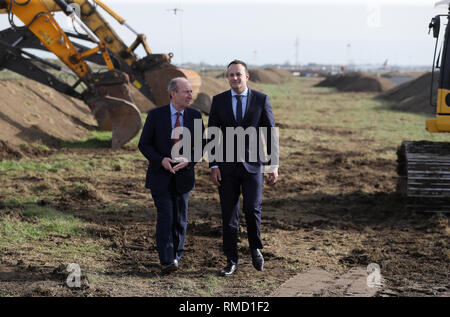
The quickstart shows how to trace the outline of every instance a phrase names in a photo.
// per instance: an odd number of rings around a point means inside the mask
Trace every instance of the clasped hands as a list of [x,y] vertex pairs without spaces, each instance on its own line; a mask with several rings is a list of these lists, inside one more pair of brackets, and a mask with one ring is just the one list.
[[[166,157],[162,160],[161,164],[163,167],[165,169],[171,173],[174,174],[178,171],[185,167],[189,164],[189,161],[184,157],[177,157],[173,159],[169,158],[170,157]],[[172,164],[177,164],[173,166],[172,165]]]

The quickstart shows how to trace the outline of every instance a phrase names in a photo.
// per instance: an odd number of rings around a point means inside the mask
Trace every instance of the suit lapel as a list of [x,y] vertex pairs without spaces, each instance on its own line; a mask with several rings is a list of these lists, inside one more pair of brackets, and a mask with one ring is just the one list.
[[163,136],[169,141],[167,143],[169,147],[169,150],[172,144],[171,133],[172,135],[172,123],[171,116],[170,105],[171,104],[167,105],[165,110],[164,112],[164,116],[163,120],[164,120],[163,126],[165,127],[164,134]]
[[191,116],[191,114],[188,108],[184,110],[183,125],[183,134],[185,134],[185,127],[191,134],[191,138],[193,137],[194,133],[194,125],[193,119]]
[[233,112],[232,103],[232,97],[231,90],[229,90],[227,94],[226,103],[226,114],[231,122],[233,122],[236,127],[237,123]]

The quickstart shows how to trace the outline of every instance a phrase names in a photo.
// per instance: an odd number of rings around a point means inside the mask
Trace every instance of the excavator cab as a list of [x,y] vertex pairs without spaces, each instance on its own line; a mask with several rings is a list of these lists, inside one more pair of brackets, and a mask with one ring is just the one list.
[[[446,142],[416,141],[403,141],[397,152],[397,171],[398,175],[397,184],[397,191],[404,196],[407,209],[422,212],[450,212],[450,143]],[[449,48],[450,32],[450,27],[447,22],[444,36],[442,53],[436,57],[441,21],[441,17],[446,17],[450,23],[450,14],[436,15],[429,25],[430,31],[433,30],[433,35],[436,39],[436,43],[433,62],[433,67],[430,96],[430,103],[436,110],[436,118],[426,121],[426,128],[429,133],[450,133],[450,52]],[[438,86],[434,85],[434,68],[440,68]],[[437,87],[437,102],[433,103],[433,93]],[[450,8],[449,0],[445,0],[436,5],[445,4]]]
[[[430,105],[436,108],[436,118],[426,121],[426,127],[427,131],[433,133],[450,132],[450,54],[449,45],[450,33],[449,24],[447,23],[444,36],[442,53],[442,57],[440,57],[441,53],[440,51],[436,60],[436,52],[439,41],[439,37],[441,21],[441,17],[446,17],[449,22],[450,20],[450,14],[445,15],[438,15],[433,17],[429,25],[429,32],[433,29],[433,37],[436,38],[436,42],[433,63],[430,97]],[[436,104],[433,104],[432,96],[434,88],[433,86],[436,67],[440,69],[437,91],[437,99]],[[449,7],[449,13],[450,11],[450,5]]]

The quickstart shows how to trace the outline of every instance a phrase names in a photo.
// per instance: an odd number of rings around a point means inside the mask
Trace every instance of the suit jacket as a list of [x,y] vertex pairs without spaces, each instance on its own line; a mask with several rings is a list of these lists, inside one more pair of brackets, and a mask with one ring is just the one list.
[[[147,170],[145,187],[150,189],[153,192],[170,191],[170,184],[173,179],[178,193],[186,193],[194,188],[195,180],[195,176],[194,167],[196,163],[194,159],[184,168],[173,174],[166,170],[161,164],[164,157],[171,157],[171,152],[173,141],[171,138],[172,132],[172,127],[170,105],[166,105],[151,110],[148,114],[143,128],[138,147],[143,155],[147,158],[149,162]],[[194,145],[199,144],[204,144],[201,139],[199,143],[194,142],[194,119],[202,119],[201,114],[198,110],[190,108],[185,108],[183,118],[183,129],[187,128],[191,133],[191,149],[182,149],[191,151],[191,158],[194,158]],[[204,127],[202,122],[202,136]]]
[[[232,108],[232,97],[231,90],[226,91],[213,97],[209,118],[208,127],[217,127],[221,129],[223,138],[222,140],[224,156],[222,163],[215,160],[210,160],[209,164],[210,166],[218,165],[223,173],[231,172],[236,166],[237,162],[226,162],[226,127],[242,127],[244,130],[250,127],[254,127],[257,131],[261,127],[267,127],[268,136],[267,149],[269,155],[271,152],[271,127],[275,127],[275,122],[272,110],[268,96],[262,93],[249,88],[248,91],[247,103],[244,115],[240,125],[238,125],[234,116]],[[245,157],[242,163],[248,172],[253,173],[261,173],[263,164],[258,154],[256,162],[250,161],[250,145],[247,139],[245,143]],[[236,154],[237,145],[234,141],[234,150]],[[259,141],[256,148],[259,154]]]

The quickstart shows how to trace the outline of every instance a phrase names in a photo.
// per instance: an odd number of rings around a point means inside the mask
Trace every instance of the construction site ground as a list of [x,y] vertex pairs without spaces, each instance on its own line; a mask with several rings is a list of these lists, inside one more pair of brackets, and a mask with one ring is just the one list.
[[[261,229],[265,262],[264,271],[258,272],[252,267],[246,235],[245,218],[241,217],[239,236],[240,263],[237,273],[229,278],[219,277],[218,272],[226,263],[222,254],[221,221],[218,192],[209,179],[209,170],[205,162],[198,163],[196,186],[190,197],[186,246],[179,270],[168,276],[161,275],[155,240],[156,210],[149,192],[144,187],[147,162],[137,149],[137,138],[121,149],[114,151],[108,148],[108,134],[95,134],[94,124],[81,104],[72,107],[85,115],[77,140],[67,141],[63,135],[53,135],[47,130],[43,136],[50,136],[49,142],[33,143],[33,139],[11,143],[3,137],[0,166],[0,296],[450,296],[450,259],[448,214],[412,213],[405,209],[402,197],[396,193],[396,150],[403,140],[447,140],[447,136],[426,134],[425,115],[392,111],[388,102],[373,98],[376,93],[341,93],[332,88],[313,87],[321,78],[293,78],[282,84],[258,84],[260,89],[270,96],[280,135],[280,178],[274,187],[264,185]],[[69,287],[67,266],[71,263],[79,264],[81,274],[81,287]],[[381,286],[368,287],[367,282],[373,272],[368,270],[375,265]],[[40,120],[29,111],[35,104],[25,104],[23,114],[30,122]],[[77,121],[72,110],[58,109],[58,115],[70,115],[72,122]],[[29,132],[8,114],[9,124]],[[10,83],[4,83],[5,89],[12,89]],[[1,115],[9,112],[2,107]],[[31,96],[39,94],[29,89]]]

